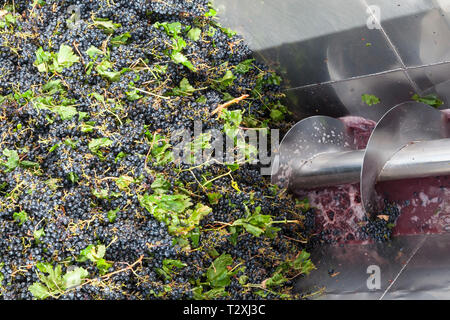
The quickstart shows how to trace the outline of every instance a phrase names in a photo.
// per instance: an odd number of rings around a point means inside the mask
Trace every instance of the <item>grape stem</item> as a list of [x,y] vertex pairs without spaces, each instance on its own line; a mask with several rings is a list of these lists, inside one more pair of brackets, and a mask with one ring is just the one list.
[[249,97],[249,95],[247,94],[245,94],[240,97],[236,98],[218,106],[211,114],[212,115],[216,115],[214,114],[218,113],[218,117],[219,119],[221,114],[223,110],[223,109],[227,108],[232,105],[236,104]]

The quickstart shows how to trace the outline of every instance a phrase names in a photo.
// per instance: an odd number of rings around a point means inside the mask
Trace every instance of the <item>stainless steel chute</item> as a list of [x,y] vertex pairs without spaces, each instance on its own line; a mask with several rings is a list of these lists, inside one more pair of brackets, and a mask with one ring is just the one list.
[[[435,94],[443,101],[440,110],[450,109],[450,0],[215,0],[223,23],[243,35],[259,58],[273,67],[283,76],[287,105],[299,121],[285,137],[280,146],[280,152],[273,165],[273,182],[292,189],[360,182],[361,196],[365,209],[371,211],[376,204],[374,187],[389,183],[395,188],[402,184],[390,180],[449,174],[449,138],[450,128],[441,111],[410,101],[415,93],[421,96]],[[390,244],[342,244],[338,246],[317,246],[312,254],[318,270],[296,284],[299,292],[313,292],[325,287],[323,299],[366,299],[449,298],[450,285],[448,281],[450,236],[450,177],[439,177],[432,187],[436,191],[432,198],[419,193],[416,198],[418,205],[409,212],[408,220],[424,214],[419,209],[433,208],[432,219],[441,219],[446,224],[447,233],[428,235],[426,231],[414,234],[396,236]],[[358,116],[378,123],[366,148],[360,151],[339,117]],[[381,268],[381,286],[377,289],[367,288],[368,268],[375,265]],[[371,94],[380,98],[380,103],[370,106],[361,101],[362,94]],[[434,201],[442,201],[439,209]],[[331,278],[330,269],[337,275]]]

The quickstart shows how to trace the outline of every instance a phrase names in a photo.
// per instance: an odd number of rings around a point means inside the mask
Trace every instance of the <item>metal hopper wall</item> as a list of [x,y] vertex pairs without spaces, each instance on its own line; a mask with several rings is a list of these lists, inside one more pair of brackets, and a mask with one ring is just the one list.
[[[420,95],[437,94],[444,103],[439,109],[450,109],[450,0],[367,0],[287,0],[267,1],[245,0],[216,0],[223,24],[237,31],[245,37],[258,57],[276,69],[284,78],[288,106],[299,120],[310,116],[319,115],[334,117],[358,116],[377,121],[392,107],[409,100],[416,93]],[[319,269],[309,277],[298,282],[297,287],[302,292],[314,292],[325,287],[322,299],[381,299],[450,298],[450,286],[448,282],[450,235],[445,233],[430,235],[437,230],[415,229],[402,232],[397,229],[397,235],[391,243],[383,244],[325,246],[316,248],[313,257]],[[381,271],[381,288],[369,291],[366,283],[369,276],[367,268],[372,265],[379,266]],[[366,93],[380,97],[381,103],[369,107],[361,101],[361,95]],[[440,209],[446,212],[448,199],[442,199],[444,204]],[[447,189],[445,184],[440,195],[445,197]]]
[[[450,0],[402,0],[398,1],[382,0],[371,1],[357,0],[318,0],[288,0],[268,1],[242,0],[238,1],[216,0],[224,24],[240,32],[261,58],[274,67],[284,76],[290,106],[299,118],[320,114],[336,117],[347,115],[360,115],[377,121],[392,106],[410,99],[414,93],[438,92],[445,103],[443,108],[448,106],[448,94],[442,86],[448,79],[450,55],[450,29],[449,24]],[[379,96],[383,103],[372,108],[362,104],[360,97],[364,92]],[[376,26],[377,17],[373,13],[374,7],[379,9],[380,26]]]

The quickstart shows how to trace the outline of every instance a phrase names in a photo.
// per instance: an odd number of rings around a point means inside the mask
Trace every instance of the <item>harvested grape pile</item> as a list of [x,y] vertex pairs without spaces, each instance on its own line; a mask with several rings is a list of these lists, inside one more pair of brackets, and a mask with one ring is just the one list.
[[[269,183],[269,179],[261,176],[259,165],[250,164],[248,154],[242,162],[191,164],[174,162],[172,136],[177,129],[194,129],[194,121],[201,121],[203,130],[215,129],[236,140],[241,128],[289,127],[289,115],[281,103],[280,78],[255,60],[242,38],[219,24],[215,11],[205,0],[125,1],[16,0],[1,4],[0,12],[0,298],[6,299],[216,299],[299,298],[291,291],[294,280],[314,269],[305,248],[315,220],[307,202],[295,200]],[[203,137],[199,148],[206,149],[210,141]]]

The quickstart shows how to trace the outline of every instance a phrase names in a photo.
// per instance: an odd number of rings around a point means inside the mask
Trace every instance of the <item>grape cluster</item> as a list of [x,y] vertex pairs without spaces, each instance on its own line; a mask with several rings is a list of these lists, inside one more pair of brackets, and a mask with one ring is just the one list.
[[[229,110],[244,110],[244,127],[260,127],[266,125],[274,108],[281,108],[279,82],[265,65],[251,60],[253,54],[239,36],[219,25],[207,0],[123,1],[38,0],[34,1],[17,0],[2,3],[0,9],[0,142],[2,154],[0,159],[0,299],[169,299],[194,298],[196,290],[208,279],[206,273],[220,254],[230,254],[238,272],[232,275],[222,295],[214,298],[255,299],[261,298],[249,284],[259,285],[272,276],[282,262],[295,257],[301,250],[310,233],[312,210],[299,207],[294,198],[270,186],[269,181],[261,176],[259,165],[242,164],[232,172],[223,164],[198,167],[167,162],[159,163],[150,151],[167,143],[153,140],[156,135],[167,138],[177,129],[193,129],[194,121],[201,121],[204,129],[224,130],[224,119],[210,115],[220,105],[233,98],[249,94],[249,99],[230,105]],[[165,196],[187,195],[192,203],[210,207],[211,211],[195,227],[199,233],[196,245],[189,237],[183,244],[167,223],[158,218],[142,205],[142,197],[156,193],[153,183],[162,177],[166,183]],[[239,228],[235,241],[231,241],[231,223],[259,210],[276,221],[295,221],[277,225],[280,229],[273,237],[257,236]],[[44,264],[58,270],[61,277],[81,267],[86,273],[75,286],[59,291],[43,280],[49,273]],[[186,42],[182,52],[193,68],[172,58],[176,37],[164,26],[180,22],[179,36]],[[185,78],[194,89],[187,94],[172,95]],[[38,297],[29,287],[41,284],[51,294]],[[69,47],[73,62],[65,64],[61,51],[64,46]],[[234,80],[223,87],[221,80],[231,70]],[[200,30],[199,37],[188,37],[187,33],[194,27]],[[251,62],[243,72],[234,71],[245,61]],[[291,124],[285,119],[276,125],[287,129]],[[293,285],[287,280],[279,289],[285,291]],[[278,298],[276,289],[264,297]],[[93,147],[93,142],[107,140],[106,144]],[[203,185],[204,179],[214,179],[212,184]],[[96,56],[88,53],[93,46],[97,49]],[[117,183],[121,177],[126,177],[125,185]],[[102,75],[100,66],[109,64]],[[217,201],[210,198],[210,194],[217,194]],[[41,63],[47,54],[50,60]],[[100,251],[85,251],[93,247]]]
[[366,225],[361,228],[361,236],[362,240],[372,239],[377,242],[385,242],[390,240],[392,236],[392,230],[395,224],[400,213],[398,206],[394,203],[391,203],[385,200],[385,206],[382,212],[378,216],[383,218],[380,218],[368,221]]
[[[279,100],[283,98],[278,77],[263,64],[253,60],[251,51],[239,36],[219,24],[207,0],[124,1],[52,0],[14,0],[0,4],[0,299],[178,299],[209,298],[224,299],[298,298],[292,290],[294,278],[312,269],[303,251],[320,242],[312,236],[317,228],[316,214],[313,208],[274,186],[261,173],[260,164],[241,163],[235,167],[223,162],[204,165],[179,164],[164,158],[170,156],[170,136],[179,129],[194,130],[194,122],[201,121],[203,130],[213,129],[225,133],[230,124],[220,113],[240,112],[239,126],[247,129],[275,126],[285,132],[292,124],[289,114]],[[372,225],[364,233],[378,239],[383,226]],[[226,273],[223,282],[215,280],[214,275],[219,269]],[[217,116],[212,113],[224,107]],[[228,261],[224,267],[217,261]]]

